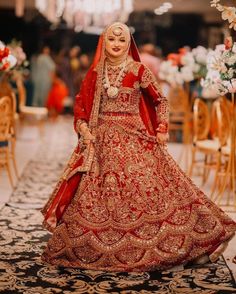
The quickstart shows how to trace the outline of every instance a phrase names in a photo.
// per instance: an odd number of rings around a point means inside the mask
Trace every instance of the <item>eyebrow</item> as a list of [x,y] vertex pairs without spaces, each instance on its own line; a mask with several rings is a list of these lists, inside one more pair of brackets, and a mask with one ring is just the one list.
[[108,40],[110,38],[114,38],[119,37],[117,38],[122,39],[126,40],[125,36],[116,36],[112,34],[111,34],[107,36]]

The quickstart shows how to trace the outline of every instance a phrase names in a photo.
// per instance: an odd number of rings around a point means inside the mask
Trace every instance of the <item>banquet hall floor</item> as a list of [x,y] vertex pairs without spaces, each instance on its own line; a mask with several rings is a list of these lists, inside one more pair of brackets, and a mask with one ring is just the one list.
[[[19,174],[21,175],[24,169],[31,159],[33,159],[40,146],[42,139],[39,134],[37,127],[33,126],[25,125],[24,128],[17,127],[17,136],[16,153],[16,157]],[[13,191],[13,189],[10,184],[5,170],[0,170],[0,209],[9,202],[10,197]],[[70,124],[71,122],[71,130],[72,146],[76,144],[76,134],[73,135],[73,126],[71,117],[60,117],[55,121],[51,122],[47,122],[45,126],[45,133],[50,136],[53,136],[58,129],[58,125],[62,124],[66,121]],[[236,264],[232,263],[232,259],[236,254],[236,236],[231,241],[228,247],[224,253],[224,256],[227,263],[236,280]],[[177,160],[183,147],[181,144],[173,143],[168,143],[168,149],[173,158]],[[202,189],[208,196],[210,193],[211,185],[213,177],[210,173],[210,178],[208,182]],[[228,210],[222,207],[236,222],[236,207],[234,211],[231,207],[231,210]],[[195,183],[200,186],[201,180],[199,176],[194,175],[192,178]],[[186,152],[184,152],[184,155],[180,164],[184,169],[186,161]],[[15,178],[14,185],[17,186],[17,182]]]

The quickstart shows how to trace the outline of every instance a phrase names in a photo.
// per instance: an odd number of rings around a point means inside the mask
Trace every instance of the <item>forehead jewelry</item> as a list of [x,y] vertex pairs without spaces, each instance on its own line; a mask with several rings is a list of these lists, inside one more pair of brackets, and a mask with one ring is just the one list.
[[124,35],[125,38],[128,42],[130,38],[130,33],[128,27],[125,25],[118,23],[114,23],[116,24],[111,25],[107,30],[105,34],[106,38],[107,38],[107,37],[109,33],[109,32],[113,34],[115,36],[119,36]]
[[116,28],[112,31],[115,36],[121,36],[122,32],[122,29],[120,28]]

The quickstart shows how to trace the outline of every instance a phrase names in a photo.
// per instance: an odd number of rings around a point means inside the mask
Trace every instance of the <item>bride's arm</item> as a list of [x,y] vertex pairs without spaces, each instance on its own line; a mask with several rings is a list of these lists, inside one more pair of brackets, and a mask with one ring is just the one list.
[[76,97],[74,107],[74,127],[76,132],[79,133],[80,131],[80,127],[83,123],[87,123],[87,116],[84,105],[83,104],[83,100],[81,95],[79,93]]
[[76,133],[77,133],[83,137],[83,140],[84,144],[88,144],[93,140],[96,138],[92,135],[88,126],[88,117],[83,104],[83,100],[80,94],[79,93],[76,97],[74,108],[74,126]]
[[157,134],[157,140],[160,139],[160,141],[166,141],[168,138],[168,129],[169,111],[168,102],[167,98],[163,95],[161,90],[154,76],[150,70],[144,65],[141,65],[140,72],[140,85],[145,96],[152,100],[153,103],[156,109],[157,123],[157,129],[156,127]]

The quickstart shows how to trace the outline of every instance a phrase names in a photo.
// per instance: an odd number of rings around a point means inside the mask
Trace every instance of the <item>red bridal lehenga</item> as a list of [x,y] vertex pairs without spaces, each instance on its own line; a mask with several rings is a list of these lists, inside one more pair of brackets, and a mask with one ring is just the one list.
[[[96,140],[92,147],[85,150],[80,141],[68,165],[51,198],[43,210],[45,217],[44,224],[53,234],[43,254],[43,260],[51,264],[68,267],[113,271],[138,271],[162,269],[185,263],[205,254],[210,254],[223,242],[231,238],[236,230],[236,225],[227,215],[204,195],[181,170],[163,146],[158,144],[152,130],[151,111],[156,106],[156,123],[167,123],[167,100],[161,95],[156,82],[148,69],[139,62],[130,59],[122,76],[118,98],[109,98],[102,84],[101,62],[102,56],[88,74],[76,103],[75,112],[75,124],[79,119],[90,120],[90,126],[93,127],[94,114],[97,107]],[[108,73],[111,81],[115,80],[121,69],[117,66],[109,66]],[[130,51],[130,55],[137,60],[136,54]],[[104,46],[100,39],[100,48]],[[89,167],[88,173],[83,171]],[[92,113],[88,119],[88,112]],[[95,98],[99,95],[100,99]]]

